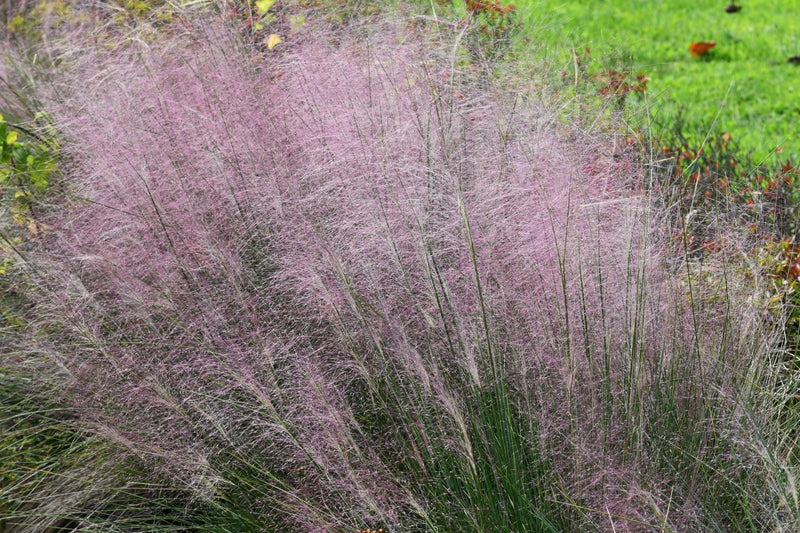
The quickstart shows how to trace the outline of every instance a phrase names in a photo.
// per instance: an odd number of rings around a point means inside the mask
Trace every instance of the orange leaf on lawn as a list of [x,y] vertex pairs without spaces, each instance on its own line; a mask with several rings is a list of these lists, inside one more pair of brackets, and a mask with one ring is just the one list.
[[716,46],[716,44],[713,40],[708,42],[692,42],[690,45],[689,50],[692,55],[696,57],[700,57],[704,55],[712,48]]

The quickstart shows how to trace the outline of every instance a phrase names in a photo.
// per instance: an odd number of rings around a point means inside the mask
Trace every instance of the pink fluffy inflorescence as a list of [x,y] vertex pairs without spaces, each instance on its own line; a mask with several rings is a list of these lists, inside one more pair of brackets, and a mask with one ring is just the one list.
[[[646,199],[630,185],[639,170],[628,159],[613,157],[611,143],[575,131],[561,132],[553,115],[522,92],[515,96],[482,88],[430,43],[395,44],[391,33],[359,42],[329,43],[323,33],[251,65],[223,32],[206,29],[189,44],[134,50],[108,58],[90,54],[78,65],[53,114],[64,136],[70,201],[47,221],[52,230],[46,242],[54,275],[41,281],[49,296],[38,303],[48,317],[61,316],[60,358],[72,375],[72,389],[65,394],[95,427],[209,499],[236,481],[234,472],[251,469],[263,485],[248,492],[250,511],[267,513],[278,505],[311,531],[334,523],[363,524],[366,516],[393,527],[404,523],[398,508],[424,509],[420,495],[401,482],[386,452],[440,447],[468,457],[472,449],[465,430],[470,395],[502,378],[540,426],[539,442],[552,445],[557,460],[573,446],[564,438],[576,413],[597,417],[596,382],[649,378],[628,375],[630,353],[654,358],[677,326],[668,313],[676,304],[656,274],[658,256],[649,240]],[[411,427],[370,431],[367,420],[387,382],[408,396],[408,419],[418,419],[423,440],[407,447],[397,435],[415,435]],[[439,433],[426,433],[425,420],[439,420]],[[602,451],[586,440],[588,458]]]

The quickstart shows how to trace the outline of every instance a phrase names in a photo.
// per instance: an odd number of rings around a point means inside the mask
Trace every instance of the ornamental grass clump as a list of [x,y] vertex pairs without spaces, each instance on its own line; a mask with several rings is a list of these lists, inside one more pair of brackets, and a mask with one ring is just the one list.
[[[69,424],[105,447],[87,450],[98,473],[92,489],[41,471],[15,486],[8,521],[34,530],[62,517],[75,530],[110,527],[134,530],[357,531],[364,528],[390,531],[741,530],[792,524],[797,512],[790,475],[794,459],[769,431],[787,422],[764,420],[771,329],[757,310],[740,312],[755,290],[741,266],[721,265],[726,284],[699,303],[695,266],[664,261],[660,213],[652,208],[642,180],[648,179],[613,137],[572,129],[519,81],[490,85],[470,68],[457,38],[432,22],[413,28],[386,22],[381,25],[305,33],[256,61],[217,23],[195,24],[187,36],[155,46],[133,44],[110,55],[91,49],[69,66],[48,101],[61,135],[66,194],[44,223],[49,230],[15,257],[14,280],[27,295],[26,324],[2,352],[9,365],[40,365],[28,388],[49,393]],[[46,493],[59,499],[57,512],[39,503]]]

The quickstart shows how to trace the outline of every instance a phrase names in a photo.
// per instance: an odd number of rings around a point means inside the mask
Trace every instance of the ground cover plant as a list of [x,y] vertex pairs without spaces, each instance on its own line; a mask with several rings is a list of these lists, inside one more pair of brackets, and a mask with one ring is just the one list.
[[[739,143],[745,153],[752,151],[758,164],[789,157],[796,163],[800,154],[797,103],[793,95],[800,93],[798,64],[789,60],[800,55],[800,23],[793,14],[797,6],[791,1],[754,0],[734,3],[742,8],[735,12],[725,11],[726,4],[715,0],[644,2],[640,1],[604,2],[522,0],[516,3],[518,20],[532,37],[533,47],[520,47],[520,54],[525,55],[532,50],[549,63],[556,78],[563,72],[566,83],[574,82],[576,69],[586,70],[597,77],[611,71],[649,76],[647,101],[630,97],[633,113],[653,113],[660,124],[668,129],[680,115],[695,146],[699,146],[707,133],[719,135],[727,131]],[[699,59],[689,53],[690,42],[714,41],[717,45]]]
[[[130,18],[82,41],[50,43],[61,62],[36,92],[59,138],[60,184],[36,205],[37,232],[11,244],[1,287],[13,300],[14,321],[2,322],[0,419],[7,436],[0,443],[0,523],[9,531],[566,531],[753,531],[797,529],[795,358],[781,338],[785,318],[766,272],[782,273],[777,263],[751,261],[748,232],[728,223],[740,205],[715,196],[715,206],[693,227],[692,205],[707,198],[706,189],[671,180],[661,156],[681,164],[682,152],[645,159],[624,126],[608,117],[565,125],[558,94],[543,95],[541,80],[504,77],[495,72],[507,36],[490,2],[377,15],[355,1],[348,17],[329,17],[319,6],[273,3],[233,4],[159,23],[138,38]],[[689,227],[718,244],[700,255],[689,250]]]

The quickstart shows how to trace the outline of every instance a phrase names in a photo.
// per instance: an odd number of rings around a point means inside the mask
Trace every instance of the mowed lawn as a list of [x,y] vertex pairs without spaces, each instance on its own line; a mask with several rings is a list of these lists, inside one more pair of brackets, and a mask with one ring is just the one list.
[[[800,0],[742,0],[735,3],[742,9],[734,13],[726,13],[727,0],[516,0],[517,11],[534,50],[545,56],[553,72],[573,70],[573,49],[581,56],[583,68],[596,72],[611,68],[645,74],[650,77],[646,99],[628,98],[630,111],[642,111],[644,104],[657,123],[673,124],[680,110],[690,138],[701,141],[707,132],[729,132],[744,151],[752,151],[756,161],[800,161],[800,64],[788,60],[800,54]],[[689,44],[696,41],[714,41],[717,45],[706,55],[698,59],[689,53]]]

